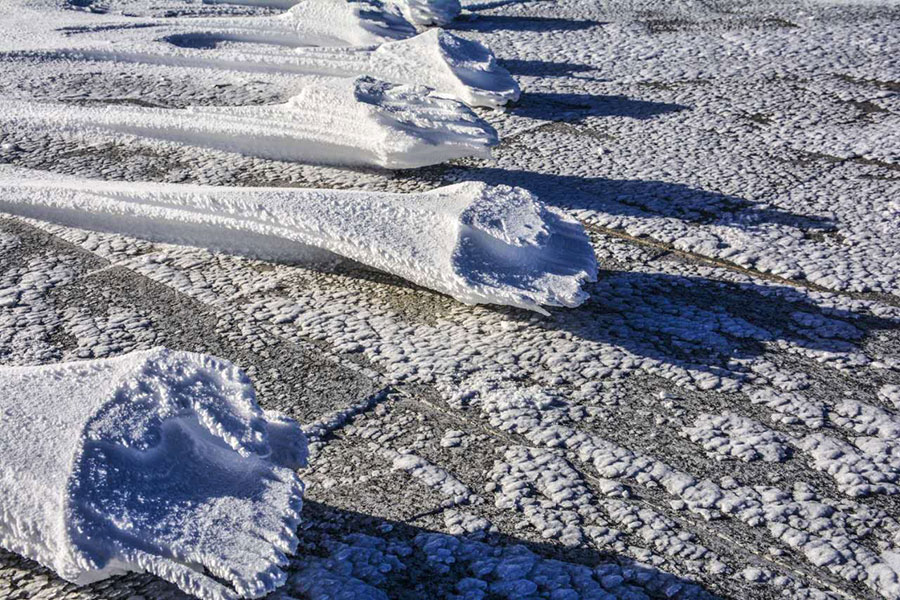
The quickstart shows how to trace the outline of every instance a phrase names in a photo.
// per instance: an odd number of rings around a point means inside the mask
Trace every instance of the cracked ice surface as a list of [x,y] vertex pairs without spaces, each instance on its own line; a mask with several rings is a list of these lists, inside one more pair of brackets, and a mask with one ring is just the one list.
[[[896,443],[900,382],[896,129],[900,11],[892,2],[665,2],[652,0],[523,2],[466,1],[448,30],[484,44],[524,91],[504,113],[476,111],[500,133],[494,164],[475,158],[419,172],[361,172],[242,157],[205,148],[121,142],[100,134],[78,141],[41,126],[2,132],[0,159],[15,165],[99,179],[232,185],[354,188],[417,193],[467,179],[523,187],[588,225],[600,272],[583,305],[542,317],[510,309],[472,308],[353,263],[307,269],[17,219],[0,221],[0,356],[5,364],[33,364],[80,357],[106,357],[163,344],[226,356],[252,375],[262,406],[277,408],[310,425],[311,451],[299,555],[287,569],[286,593],[295,597],[397,597],[698,598],[709,594],[742,599],[900,598],[900,455]],[[284,103],[299,85],[285,73],[2,56],[0,92],[8,99],[89,105],[220,106]],[[147,30],[94,30],[129,18],[171,20],[171,33],[195,26],[184,19],[275,18],[270,7],[130,1],[63,12],[53,47],[74,47],[99,37],[138,38],[158,53],[165,47]],[[178,594],[145,577],[77,591],[10,555],[0,557],[0,592],[64,598],[140,593],[153,598]],[[283,58],[291,50],[226,40],[213,47],[170,50],[212,63],[237,54]],[[41,48],[41,41],[16,32],[3,48]],[[326,48],[329,57],[359,54],[356,49]]]

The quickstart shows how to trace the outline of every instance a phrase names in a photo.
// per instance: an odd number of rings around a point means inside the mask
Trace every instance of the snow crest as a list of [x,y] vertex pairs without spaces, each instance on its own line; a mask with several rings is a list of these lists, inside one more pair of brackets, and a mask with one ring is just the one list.
[[584,227],[523,189],[467,182],[415,194],[271,188],[223,188],[183,185],[144,184],[138,191],[131,184],[59,178],[53,181],[30,178],[15,170],[11,177],[0,177],[0,210],[76,227],[127,234],[155,241],[186,244],[271,259],[296,261],[322,250],[351,259],[446,294],[468,304],[487,303],[509,305],[545,313],[541,305],[575,307],[588,297],[581,284],[597,279],[597,264]]
[[130,571],[154,573],[204,600],[262,596],[285,583],[286,555],[295,549],[304,485],[294,470],[306,463],[306,440],[297,423],[259,408],[249,379],[229,362],[199,354],[156,349],[110,359],[30,367],[11,367],[0,370],[0,405],[5,425],[0,431],[0,545],[48,566],[68,580],[81,585]]
[[226,107],[193,107],[186,109],[164,109],[123,106],[100,107],[13,101],[0,102],[0,120],[9,123],[50,125],[78,135],[86,131],[111,131],[212,148],[272,159],[321,164],[382,167],[391,169],[420,167],[466,156],[490,157],[490,147],[497,144],[497,135],[493,128],[462,104],[436,95],[424,87],[389,84],[365,76],[354,80],[328,78],[308,86],[284,104],[265,106]]

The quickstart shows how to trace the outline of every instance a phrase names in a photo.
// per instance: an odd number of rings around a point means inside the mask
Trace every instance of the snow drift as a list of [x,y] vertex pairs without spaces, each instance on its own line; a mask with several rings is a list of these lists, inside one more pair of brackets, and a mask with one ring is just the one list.
[[459,0],[393,0],[392,4],[396,6],[409,21],[418,25],[430,25],[445,26],[454,20],[461,12],[461,5]]
[[388,22],[392,21],[395,11],[401,12],[407,20],[418,25],[447,25],[461,12],[460,0],[390,0],[383,2],[375,0],[287,0],[203,0],[211,4],[227,4],[287,9],[291,9],[305,4],[315,6],[317,10],[325,11],[324,16],[328,19],[340,19],[350,11],[363,13],[362,19],[370,18],[375,19],[382,14]]
[[182,67],[288,74],[327,75],[345,77],[367,75],[388,82],[427,86],[442,96],[460,101],[472,106],[497,107],[519,99],[519,87],[508,71],[498,64],[492,52],[480,42],[464,39],[439,29],[433,29],[410,38],[370,47],[300,47],[278,53],[253,50],[239,51],[226,48],[207,51],[160,42],[133,43],[121,49],[109,44],[7,54],[21,58],[62,58],[70,60],[117,61],[167,65]]
[[[269,17],[217,18],[208,19],[186,18],[177,20],[196,30],[191,35],[199,36],[208,35],[217,39],[297,46],[373,46],[385,42],[414,36],[416,31],[412,24],[397,10],[391,10],[375,0],[300,0],[281,15]],[[159,21],[163,25],[172,25],[173,19]]]
[[510,305],[543,312],[541,305],[575,307],[587,298],[581,283],[597,278],[595,256],[582,226],[522,189],[471,182],[444,187],[425,193],[405,194],[282,188],[227,188],[181,185],[112,183],[81,180],[30,180],[21,176],[6,177],[0,171],[0,211],[87,229],[124,233],[156,241],[185,244],[265,258],[296,261],[314,248],[343,256],[451,296],[464,303],[485,303]]
[[110,359],[31,367],[0,367],[0,499],[0,545],[48,566],[68,581],[85,584],[128,571],[151,572],[206,600],[261,596],[283,584],[286,577],[281,568],[298,543],[294,533],[299,519],[304,485],[293,470],[306,462],[306,441],[297,424],[276,414],[260,411],[247,376],[228,362],[204,355],[156,349]]
[[490,148],[498,142],[494,129],[461,103],[436,96],[424,87],[389,84],[366,77],[354,79],[327,78],[308,86],[284,104],[265,106],[226,107],[194,107],[186,109],[160,109],[117,105],[100,107],[65,104],[47,104],[12,100],[0,101],[0,120],[8,128],[20,124],[39,124],[78,135],[91,131],[111,131],[212,148],[272,159],[321,164],[383,167],[392,169],[421,167],[465,156],[490,157]]

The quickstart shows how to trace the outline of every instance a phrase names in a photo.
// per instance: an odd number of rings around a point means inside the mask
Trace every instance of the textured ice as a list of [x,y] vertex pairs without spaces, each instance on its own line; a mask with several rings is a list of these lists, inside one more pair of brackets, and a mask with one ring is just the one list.
[[459,184],[419,194],[400,194],[323,190],[249,189],[147,184],[139,190],[128,184],[81,180],[46,181],[17,174],[0,182],[0,208],[6,212],[94,230],[121,232],[150,240],[201,246],[243,254],[294,261],[309,256],[309,248],[330,252],[394,274],[467,303],[505,304],[546,313],[541,305],[573,307],[588,298],[581,285],[597,278],[596,262],[583,228],[560,212],[547,207],[525,189],[471,183]]
[[0,545],[46,565],[68,580],[82,585],[128,571],[151,572],[204,599],[260,597],[286,581],[282,568],[298,542],[294,532],[300,517],[303,484],[294,470],[306,462],[306,441],[297,423],[259,409],[249,379],[229,363],[209,356],[157,349],[100,361],[63,363],[38,367],[4,367],[0,373],[1,400],[4,427],[0,428]]
[[426,88],[384,83],[368,77],[354,79],[323,79],[314,85],[308,85],[288,102],[278,105],[238,107],[194,107],[180,110],[119,106],[104,107],[0,101],[0,119],[10,128],[36,124],[74,135],[108,131],[214,148],[264,158],[311,163],[382,167],[392,169],[420,167],[466,156],[487,157],[498,139],[493,128],[460,103],[437,97]]

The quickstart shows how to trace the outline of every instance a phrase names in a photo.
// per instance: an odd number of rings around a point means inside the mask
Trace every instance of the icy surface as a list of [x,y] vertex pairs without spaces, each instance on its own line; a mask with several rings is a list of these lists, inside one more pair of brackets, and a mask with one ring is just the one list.
[[105,360],[30,367],[6,367],[0,370],[0,400],[4,417],[0,435],[0,512],[0,545],[44,564],[66,579],[82,585],[128,571],[151,572],[203,599],[258,597],[284,584],[286,555],[296,548],[303,484],[293,469],[306,464],[306,441],[297,423],[258,408],[250,381],[231,364],[208,356],[152,349]]
[[391,169],[415,168],[466,156],[488,157],[497,140],[494,129],[458,102],[436,97],[427,88],[384,83],[367,77],[354,79],[327,79],[306,88],[283,104],[245,107],[195,107],[179,110],[126,106],[96,107],[10,101],[0,104],[0,118],[11,128],[36,124],[74,135],[108,131],[196,145],[265,158],[309,163],[383,167]]
[[138,192],[131,185],[83,180],[41,181],[34,173],[10,172],[0,182],[0,208],[7,212],[90,229],[130,234],[149,240],[192,245],[262,257],[298,261],[309,255],[311,249],[333,253],[399,276],[469,304],[486,303],[510,305],[546,313],[541,305],[575,307],[587,299],[581,284],[596,279],[596,263],[583,227],[522,189],[473,183],[458,184],[419,194],[396,194],[322,190],[246,189],[164,185],[144,186]]

